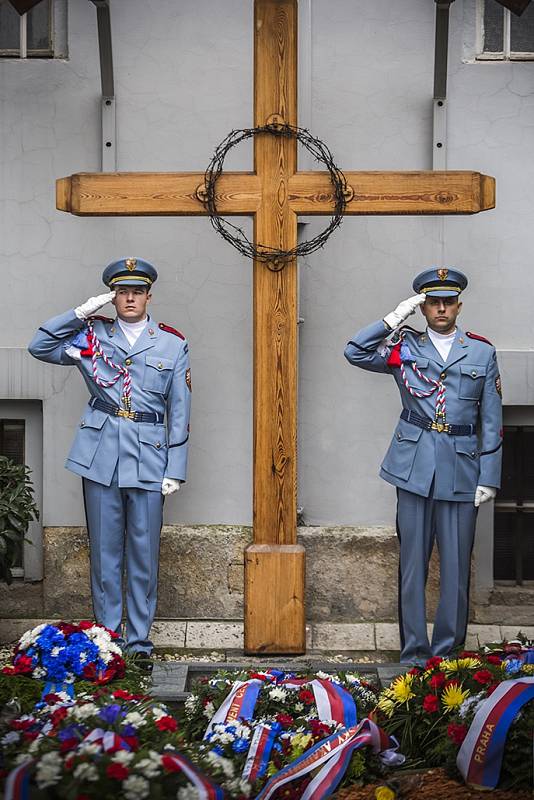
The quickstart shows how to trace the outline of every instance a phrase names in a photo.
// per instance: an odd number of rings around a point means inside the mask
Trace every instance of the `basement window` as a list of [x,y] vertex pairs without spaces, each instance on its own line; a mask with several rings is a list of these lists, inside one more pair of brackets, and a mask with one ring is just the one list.
[[525,581],[534,581],[534,426],[526,425],[509,425],[504,427],[503,446],[503,464],[501,488],[497,494],[494,506],[494,580],[508,584],[521,585]]
[[534,3],[530,4],[520,16],[515,15],[509,10],[502,7],[494,0],[478,0],[477,17],[478,44],[477,51],[477,60],[495,60],[502,61],[525,60],[534,60]]

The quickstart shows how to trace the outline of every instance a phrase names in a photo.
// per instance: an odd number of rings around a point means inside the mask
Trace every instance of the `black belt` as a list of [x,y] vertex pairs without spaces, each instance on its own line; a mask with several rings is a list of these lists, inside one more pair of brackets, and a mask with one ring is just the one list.
[[164,419],[164,415],[158,412],[127,411],[119,407],[95,397],[88,402],[92,407],[113,416],[117,416],[126,418],[136,422],[163,423]]
[[475,434],[476,430],[476,426],[472,424],[466,425],[462,425],[447,423],[442,423],[425,416],[421,416],[414,412],[404,408],[401,413],[401,418],[409,423],[426,430],[434,430],[439,433],[446,433],[450,435],[461,436],[471,436]]

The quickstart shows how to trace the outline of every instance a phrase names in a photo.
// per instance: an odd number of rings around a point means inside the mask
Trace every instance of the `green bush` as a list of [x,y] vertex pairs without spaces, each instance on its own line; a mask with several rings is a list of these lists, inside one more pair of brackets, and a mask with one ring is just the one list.
[[17,465],[5,456],[0,456],[0,579],[5,581],[9,584],[12,580],[12,574],[11,570],[22,552],[22,548],[26,533],[30,522],[38,519],[39,513],[34,501],[32,483],[29,477],[30,469],[24,465]]

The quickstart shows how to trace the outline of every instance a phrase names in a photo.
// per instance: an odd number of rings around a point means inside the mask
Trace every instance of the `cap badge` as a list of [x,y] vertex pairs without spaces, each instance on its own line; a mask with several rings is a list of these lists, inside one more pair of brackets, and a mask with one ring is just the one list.
[[136,269],[137,262],[137,258],[129,258],[125,260],[125,262],[126,268],[130,271],[132,271]]
[[445,281],[447,279],[449,270],[445,268],[441,268],[443,269],[438,269],[437,272],[438,277],[441,281]]

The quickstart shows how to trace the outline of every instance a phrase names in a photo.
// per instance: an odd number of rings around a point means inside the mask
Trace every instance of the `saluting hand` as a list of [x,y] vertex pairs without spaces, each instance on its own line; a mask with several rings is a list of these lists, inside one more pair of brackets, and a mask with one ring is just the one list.
[[116,292],[114,289],[113,291],[89,298],[86,302],[75,308],[75,315],[81,320],[85,320],[109,302],[110,302],[115,298]]
[[403,323],[406,319],[416,311],[417,307],[423,304],[426,300],[426,295],[422,293],[411,297],[401,302],[396,308],[396,309],[384,317],[384,322],[393,330]]

